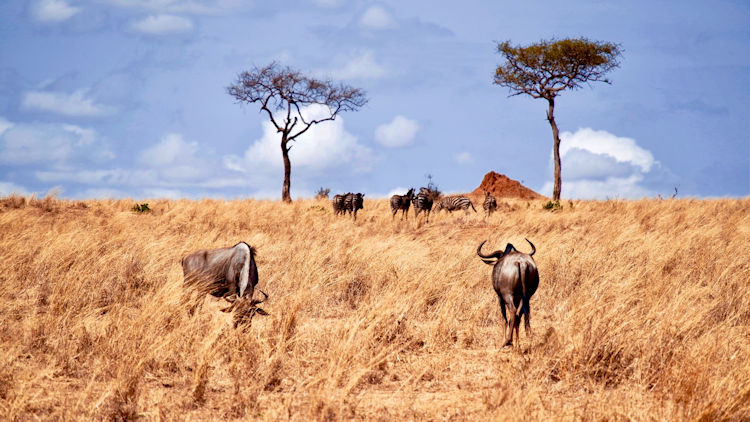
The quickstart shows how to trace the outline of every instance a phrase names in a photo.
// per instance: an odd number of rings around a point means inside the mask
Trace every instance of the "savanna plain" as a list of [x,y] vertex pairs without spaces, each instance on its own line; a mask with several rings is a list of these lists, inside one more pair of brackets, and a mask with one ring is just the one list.
[[[133,200],[73,201],[12,196],[0,199],[0,418],[6,420],[211,420],[215,419],[306,420],[750,420],[750,199],[562,201],[563,210],[543,210],[541,201],[501,200],[500,211],[485,220],[481,212],[432,215],[431,222],[391,219],[388,200],[366,200],[357,220],[333,216],[328,201],[309,199],[286,204],[275,201],[149,200],[150,213],[132,212]],[[219,311],[223,304],[209,296],[192,316],[186,310],[180,258],[197,249],[232,246],[241,240],[258,249],[259,287],[270,296],[262,306],[266,313],[234,329],[231,314]],[[521,328],[520,348],[503,348],[502,318],[490,279],[491,269],[476,257],[476,246],[486,238],[485,252],[504,248],[508,241],[524,252],[531,250],[524,237],[535,243],[541,285],[531,301],[531,337]]]

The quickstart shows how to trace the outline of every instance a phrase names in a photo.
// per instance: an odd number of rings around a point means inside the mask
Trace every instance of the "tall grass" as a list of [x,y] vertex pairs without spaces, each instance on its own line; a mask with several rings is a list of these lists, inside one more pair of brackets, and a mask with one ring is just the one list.
[[[750,419],[750,257],[750,200],[695,200],[578,202],[554,213],[542,209],[542,202],[513,201],[487,220],[479,213],[434,216],[429,223],[392,221],[387,200],[367,201],[358,221],[333,216],[326,201],[304,200],[289,205],[270,201],[149,201],[150,214],[131,213],[133,201],[68,201],[13,197],[0,200],[0,419],[262,419],[266,420],[417,419],[601,420]],[[181,257],[196,249],[230,246],[243,240],[258,248],[259,286],[271,296],[263,306],[270,316],[256,316],[250,323],[233,330],[231,316],[217,310],[224,305],[207,298],[202,309],[190,316],[182,301]],[[541,283],[531,302],[532,337],[521,333],[521,350],[502,349],[502,321],[487,267],[474,255],[478,243],[489,238],[486,249],[502,249],[507,241],[526,251],[525,236],[535,242]]]

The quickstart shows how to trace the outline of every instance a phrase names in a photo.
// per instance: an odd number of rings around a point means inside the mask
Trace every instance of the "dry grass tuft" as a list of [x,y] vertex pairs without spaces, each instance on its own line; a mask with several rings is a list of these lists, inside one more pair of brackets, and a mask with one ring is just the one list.
[[[750,200],[576,201],[553,213],[543,210],[541,201],[505,201],[501,210],[486,220],[481,213],[432,216],[431,221],[391,221],[387,200],[367,202],[358,222],[332,216],[327,200],[304,200],[289,205],[270,201],[149,201],[150,213],[132,213],[132,200],[69,202],[50,195],[41,199],[12,196],[0,199],[0,415],[5,419],[262,419],[266,420],[433,419],[528,419],[750,420],[750,259],[744,254],[750,234]],[[258,248],[260,287],[269,294],[264,317],[255,309],[239,309],[233,314],[218,312],[225,304],[202,296],[196,313],[187,312],[191,302],[182,285],[180,258],[196,249],[230,246],[242,240]],[[476,245],[488,238],[487,249],[502,249],[508,241],[527,251],[526,236],[536,244],[541,284],[530,305],[533,336],[521,335],[521,351],[503,349],[501,317],[490,281],[490,268],[475,258]]]

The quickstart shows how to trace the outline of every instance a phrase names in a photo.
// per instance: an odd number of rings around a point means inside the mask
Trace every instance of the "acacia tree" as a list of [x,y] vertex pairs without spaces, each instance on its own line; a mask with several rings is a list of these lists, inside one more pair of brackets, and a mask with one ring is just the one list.
[[[288,67],[281,67],[275,61],[262,68],[256,67],[250,71],[245,71],[238,75],[236,82],[227,87],[227,92],[241,103],[260,103],[260,111],[265,111],[277,131],[281,135],[280,144],[284,166],[284,180],[282,188],[282,201],[291,203],[290,188],[291,164],[289,154],[294,142],[312,126],[325,121],[334,120],[340,111],[356,111],[368,102],[364,90],[325,80],[320,80],[308,77],[299,72]],[[304,117],[303,108],[315,104],[324,105],[329,109],[325,117],[314,119]]]
[[495,70],[494,83],[503,87],[508,87],[512,93],[508,96],[527,94],[534,98],[546,99],[548,103],[547,118],[552,129],[554,144],[553,150],[554,168],[554,179],[553,200],[559,200],[561,191],[561,166],[559,148],[560,143],[559,130],[554,118],[555,99],[563,90],[580,88],[582,84],[595,81],[612,84],[604,75],[619,65],[618,59],[621,55],[621,47],[616,44],[589,40],[585,38],[576,39],[546,40],[527,46],[512,46],[509,40],[498,44],[498,52],[506,61]]

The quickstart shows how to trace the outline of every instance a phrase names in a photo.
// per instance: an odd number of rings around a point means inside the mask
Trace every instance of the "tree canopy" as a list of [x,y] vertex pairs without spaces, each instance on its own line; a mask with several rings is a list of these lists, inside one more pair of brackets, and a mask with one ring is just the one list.
[[[334,120],[338,112],[358,110],[368,102],[364,90],[325,80],[314,79],[288,67],[282,67],[275,61],[267,66],[240,73],[235,83],[227,87],[227,93],[242,103],[259,103],[279,132],[287,132],[287,141],[292,141],[313,125],[328,120]],[[326,105],[329,109],[329,117],[314,120],[305,120],[301,108],[314,104]],[[277,122],[274,112],[284,110],[282,120]],[[292,132],[298,123],[301,123],[297,132]]]
[[552,99],[565,89],[579,89],[583,83],[595,81],[611,83],[605,76],[612,69],[619,67],[620,46],[616,44],[589,40],[585,38],[576,39],[546,40],[524,47],[511,45],[510,40],[498,44],[498,53],[504,57],[506,62],[496,68],[494,84],[510,88],[511,96],[526,94],[536,98]]

